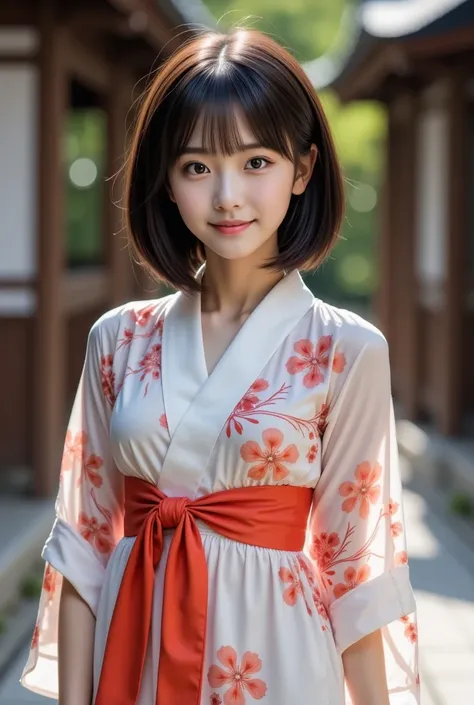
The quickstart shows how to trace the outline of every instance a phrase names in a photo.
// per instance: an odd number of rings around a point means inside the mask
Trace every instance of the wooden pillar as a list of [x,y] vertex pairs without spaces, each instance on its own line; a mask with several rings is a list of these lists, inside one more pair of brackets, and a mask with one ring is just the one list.
[[122,208],[124,164],[127,132],[127,115],[130,109],[132,88],[132,80],[128,78],[126,67],[119,63],[114,66],[111,77],[110,88],[107,99],[108,142],[107,153],[107,181],[106,200],[107,265],[109,280],[109,288],[108,305],[112,307],[117,306],[133,297],[133,273],[130,252],[128,247]]
[[64,67],[64,52],[63,31],[57,20],[55,0],[43,0],[38,11],[41,42],[39,61],[40,77],[39,110],[38,208],[37,269],[38,275],[34,365],[35,388],[34,393],[34,434],[33,443],[36,493],[40,496],[48,496],[54,492],[58,482],[65,417],[65,347],[61,289],[64,265],[63,168],[62,151],[65,111],[67,103],[67,77]]
[[400,141],[398,147],[400,151],[400,169],[398,175],[397,198],[397,256],[395,265],[397,286],[394,294],[397,298],[397,350],[399,357],[399,389],[404,411],[408,418],[415,420],[418,415],[419,363],[420,357],[419,314],[416,280],[416,242],[417,232],[416,225],[417,211],[417,141],[418,109],[419,105],[415,92],[409,91],[400,98],[398,107],[400,131]]
[[443,373],[440,383],[441,401],[437,422],[440,431],[447,436],[460,432],[462,410],[462,378],[464,306],[467,269],[465,246],[466,239],[465,232],[468,223],[467,210],[467,127],[466,123],[467,111],[465,92],[465,78],[461,71],[451,74],[447,107],[449,118],[449,163],[448,192],[448,225],[445,305],[442,320],[442,329],[439,342],[442,347]]
[[381,200],[380,219],[379,257],[380,263],[380,275],[377,302],[378,317],[380,326],[390,345],[392,341],[392,319],[391,296],[393,269],[392,255],[394,230],[393,219],[393,190],[395,185],[396,175],[394,171],[394,156],[396,148],[394,130],[393,107],[389,105],[388,110],[385,171],[383,180]]

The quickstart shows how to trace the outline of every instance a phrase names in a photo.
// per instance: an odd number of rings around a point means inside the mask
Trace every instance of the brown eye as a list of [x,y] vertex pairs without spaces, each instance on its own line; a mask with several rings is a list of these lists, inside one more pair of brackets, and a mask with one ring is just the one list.
[[270,164],[269,160],[263,157],[255,157],[251,159],[250,159],[248,163],[252,165],[252,169],[250,170],[262,170],[262,164]]
[[[208,168],[203,164],[198,162],[193,162],[188,164],[184,167],[185,171],[186,172],[195,175],[201,175],[206,172],[204,171]],[[190,171],[191,167],[195,167],[197,169],[194,171]]]

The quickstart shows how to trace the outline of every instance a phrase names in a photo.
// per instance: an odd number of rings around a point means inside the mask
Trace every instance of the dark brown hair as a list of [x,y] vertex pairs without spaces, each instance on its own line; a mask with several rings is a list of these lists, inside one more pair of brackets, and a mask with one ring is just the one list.
[[125,174],[125,213],[129,240],[141,263],[155,276],[183,291],[199,290],[194,274],[204,258],[202,245],[184,223],[166,188],[168,172],[189,140],[199,117],[203,120],[203,146],[210,151],[231,154],[240,146],[234,107],[240,105],[251,130],[260,144],[297,163],[299,155],[307,154],[312,143],[318,147],[318,155],[312,176],[303,194],[292,195],[287,213],[278,230],[279,254],[264,266],[284,270],[315,268],[326,258],[337,240],[344,215],[344,192],[341,171],[329,127],[315,90],[299,63],[272,38],[256,30],[237,29],[227,34],[206,32],[185,43],[162,65],[144,95],[130,147]]

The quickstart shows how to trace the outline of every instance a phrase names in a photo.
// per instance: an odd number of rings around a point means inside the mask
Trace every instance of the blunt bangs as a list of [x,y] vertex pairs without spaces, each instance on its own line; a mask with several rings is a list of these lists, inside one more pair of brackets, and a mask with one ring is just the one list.
[[202,147],[213,154],[220,153],[229,156],[241,150],[243,145],[237,122],[237,108],[241,109],[250,130],[262,146],[275,151],[290,160],[294,159],[296,147],[290,148],[293,123],[286,117],[281,104],[265,77],[256,73],[246,71],[242,65],[231,64],[226,71],[197,73],[178,90],[178,95],[172,103],[170,110],[170,124],[174,125],[167,162],[173,164],[187,145],[198,123],[201,125]]
[[318,155],[312,176],[303,194],[291,197],[287,213],[278,230],[279,251],[276,259],[262,266],[278,270],[313,269],[323,262],[337,241],[344,214],[344,191],[342,177],[334,145],[325,116],[315,90],[298,62],[272,39],[259,31],[237,29],[226,35],[208,31],[183,45],[160,69],[144,96],[131,143],[125,174],[125,215],[129,241],[141,264],[155,277],[183,291],[196,291],[201,288],[194,276],[204,259],[203,246],[183,222],[176,205],[168,198],[168,172],[189,142],[198,124],[201,130],[202,147],[212,153],[233,154],[243,148],[237,120],[239,110],[259,144],[277,152],[297,165],[298,157],[308,153],[312,142],[316,144]]

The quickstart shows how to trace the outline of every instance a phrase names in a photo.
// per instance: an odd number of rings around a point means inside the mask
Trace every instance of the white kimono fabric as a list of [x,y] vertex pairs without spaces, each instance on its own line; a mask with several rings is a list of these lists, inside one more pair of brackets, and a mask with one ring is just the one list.
[[[96,693],[110,619],[134,537],[123,537],[123,475],[131,475],[156,483],[167,496],[195,498],[225,489],[262,485],[296,485],[315,489],[304,552],[290,552],[251,546],[221,536],[199,524],[208,567],[209,597],[202,705],[250,705],[255,701],[278,705],[341,705],[351,703],[344,684],[341,653],[357,640],[382,628],[390,705],[414,705],[419,702],[415,605],[409,578],[386,341],[376,328],[353,313],[315,299],[295,270],[279,282],[251,314],[211,374],[207,373],[202,340],[199,295],[188,297],[179,293],[154,301],[129,303],[104,314],[90,331],[85,362],[65,441],[54,525],[43,551],[46,566],[37,624],[21,684],[48,697],[57,697],[58,610],[62,575],[72,583],[96,616],[94,659],[94,698]],[[156,571],[153,620],[138,705],[154,705],[159,654],[162,595],[166,562],[172,531],[166,531],[164,553]]]

